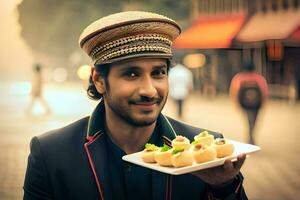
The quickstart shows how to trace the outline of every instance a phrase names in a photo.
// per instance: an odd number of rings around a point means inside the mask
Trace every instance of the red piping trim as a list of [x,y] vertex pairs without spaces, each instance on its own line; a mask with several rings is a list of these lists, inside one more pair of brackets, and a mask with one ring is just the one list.
[[100,135],[104,132],[99,131],[97,132],[91,136],[92,135],[88,135],[87,134],[86,139],[89,144],[93,142],[94,142],[94,140],[98,139],[96,138],[100,133]]
[[87,153],[88,159],[92,169],[94,177],[96,181],[97,187],[100,194],[101,199],[104,200],[103,193],[100,182],[96,173],[96,172],[93,161],[90,154],[88,147],[88,145],[92,144],[95,141],[103,134],[98,135],[98,136],[93,138],[89,138],[90,140],[86,143],[84,145],[85,149]]
[[86,136],[86,140],[89,142],[93,140],[93,136]]

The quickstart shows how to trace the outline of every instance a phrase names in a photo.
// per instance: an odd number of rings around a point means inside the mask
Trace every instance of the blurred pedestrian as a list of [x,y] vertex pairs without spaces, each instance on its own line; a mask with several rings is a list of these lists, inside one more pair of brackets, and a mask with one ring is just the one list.
[[251,144],[255,144],[254,133],[254,129],[259,111],[266,101],[268,94],[268,86],[265,78],[261,75],[255,72],[255,66],[253,62],[249,62],[243,65],[243,71],[236,74],[233,78],[231,82],[230,89],[230,95],[237,104],[245,111],[247,115],[249,128],[248,132],[249,136],[248,141]]
[[172,99],[176,102],[177,106],[177,115],[181,118],[183,114],[183,107],[184,101],[192,90],[193,88],[193,76],[190,70],[189,70],[184,66],[182,64],[178,64],[169,70],[169,83],[170,87],[169,94]]
[[46,101],[43,96],[43,83],[42,72],[42,68],[40,64],[36,64],[33,69],[33,74],[31,88],[31,100],[25,112],[27,113],[25,114],[31,114],[36,102],[39,101],[44,109],[45,114],[49,114],[50,113],[50,109]]

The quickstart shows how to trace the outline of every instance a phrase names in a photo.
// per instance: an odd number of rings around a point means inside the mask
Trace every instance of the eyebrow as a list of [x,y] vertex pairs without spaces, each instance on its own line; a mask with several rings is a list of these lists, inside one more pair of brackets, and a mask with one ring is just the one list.
[[129,66],[125,66],[120,69],[120,72],[123,72],[129,70],[140,70],[140,67],[133,65],[127,65]]
[[152,68],[167,68],[167,65],[165,64],[158,64],[160,65],[156,65]]
[[[136,65],[130,65],[129,63],[129,65],[122,67],[123,68],[119,71],[134,70],[141,70],[141,67],[140,67]],[[165,64],[156,64],[158,65],[154,65],[153,68],[154,69],[168,68],[167,67],[167,65]]]

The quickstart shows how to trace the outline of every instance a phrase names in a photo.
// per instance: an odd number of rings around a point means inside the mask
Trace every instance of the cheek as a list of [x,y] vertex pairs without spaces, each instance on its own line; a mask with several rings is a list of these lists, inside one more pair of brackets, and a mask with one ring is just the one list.
[[168,80],[163,80],[165,81],[159,82],[156,86],[157,92],[161,95],[165,95],[167,94],[169,89],[169,85]]
[[120,80],[118,81],[114,81],[110,82],[110,93],[114,95],[114,96],[118,96],[123,97],[130,96],[134,93],[136,86],[136,84],[133,84],[129,82],[120,81]]

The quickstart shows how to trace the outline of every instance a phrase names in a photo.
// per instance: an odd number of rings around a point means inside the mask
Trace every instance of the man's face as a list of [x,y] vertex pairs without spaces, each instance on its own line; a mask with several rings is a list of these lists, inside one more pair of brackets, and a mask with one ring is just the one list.
[[150,58],[133,59],[114,64],[112,64],[109,73],[103,94],[105,104],[106,108],[106,112],[111,113],[111,116],[115,117],[119,120],[122,120],[131,125],[136,126],[147,126],[153,124],[156,120],[159,114],[163,108],[166,102],[168,94],[168,85],[167,64],[166,59]]

